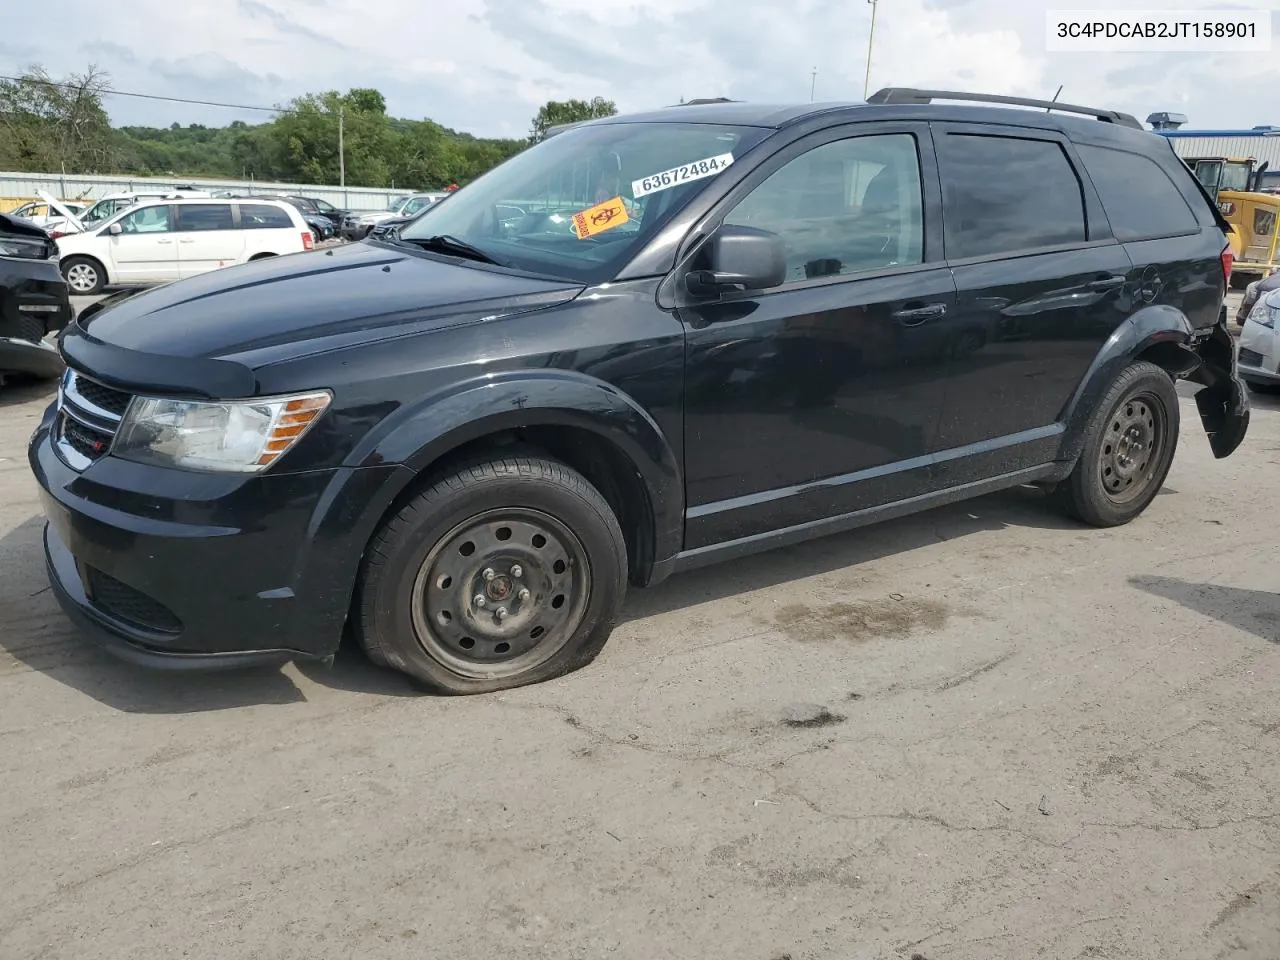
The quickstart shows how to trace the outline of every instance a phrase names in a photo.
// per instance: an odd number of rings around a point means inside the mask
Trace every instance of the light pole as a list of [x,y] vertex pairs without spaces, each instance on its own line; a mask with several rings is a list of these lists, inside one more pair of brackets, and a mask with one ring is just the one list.
[[345,162],[344,139],[344,113],[343,106],[339,104],[338,111],[338,142],[340,173],[340,186],[345,188]]
[[878,0],[866,0],[872,7],[872,11],[868,43],[866,62],[866,70],[864,82],[864,101],[869,93],[869,81],[871,66],[872,52],[877,6]]

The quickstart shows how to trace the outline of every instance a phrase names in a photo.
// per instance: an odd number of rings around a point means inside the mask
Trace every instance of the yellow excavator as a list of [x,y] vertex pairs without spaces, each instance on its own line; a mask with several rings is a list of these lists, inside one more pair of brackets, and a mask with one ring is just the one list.
[[1233,257],[1232,286],[1244,287],[1252,280],[1267,276],[1280,267],[1276,262],[1278,237],[1277,222],[1280,217],[1280,195],[1260,192],[1262,177],[1268,167],[1267,162],[1259,165],[1255,158],[1213,157],[1182,157],[1184,161],[1211,196],[1215,197],[1221,213],[1233,229],[1230,241]]

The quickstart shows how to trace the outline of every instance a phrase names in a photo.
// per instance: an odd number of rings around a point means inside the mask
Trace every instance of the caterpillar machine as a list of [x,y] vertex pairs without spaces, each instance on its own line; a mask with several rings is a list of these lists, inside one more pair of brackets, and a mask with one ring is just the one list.
[[1280,195],[1261,192],[1260,187],[1268,163],[1258,164],[1255,158],[1207,157],[1182,157],[1184,161],[1207,191],[1216,199],[1220,210],[1232,228],[1230,242],[1234,259],[1232,271],[1232,286],[1243,287],[1253,280],[1268,276],[1280,266],[1276,263],[1278,231],[1277,220],[1280,215]]

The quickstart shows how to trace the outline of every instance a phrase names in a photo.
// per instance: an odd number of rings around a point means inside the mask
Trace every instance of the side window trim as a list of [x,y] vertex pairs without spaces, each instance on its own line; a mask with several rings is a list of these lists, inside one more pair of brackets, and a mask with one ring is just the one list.
[[1064,132],[1048,127],[1009,126],[990,124],[975,124],[946,121],[932,121],[930,125],[933,137],[937,175],[941,181],[941,158],[938,154],[942,138],[949,134],[995,137],[1023,140],[1049,141],[1058,145],[1064,152],[1080,187],[1084,209],[1086,240],[1007,251],[962,258],[946,258],[945,263],[951,267],[988,262],[994,262],[1068,251],[1118,245],[1093,184],[1071,140]]
[[863,137],[907,134],[915,138],[921,179],[922,262],[854,274],[840,274],[790,282],[772,290],[754,292],[753,296],[759,297],[839,283],[854,283],[883,276],[894,276],[943,268],[940,182],[930,126],[926,121],[898,121],[868,121],[844,123],[800,136],[780,147],[725,192],[685,233],[672,268],[659,291],[659,303],[678,303],[683,297],[681,281],[701,246],[739,203],[778,170],[809,151],[830,143]]

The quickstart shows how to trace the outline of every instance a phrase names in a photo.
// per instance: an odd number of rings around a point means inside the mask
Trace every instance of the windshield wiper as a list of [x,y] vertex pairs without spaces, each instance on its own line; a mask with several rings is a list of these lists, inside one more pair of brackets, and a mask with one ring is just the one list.
[[499,266],[508,265],[482,250],[458,238],[448,235],[438,235],[425,238],[407,238],[402,235],[398,238],[403,242],[409,242],[426,249],[433,250]]

